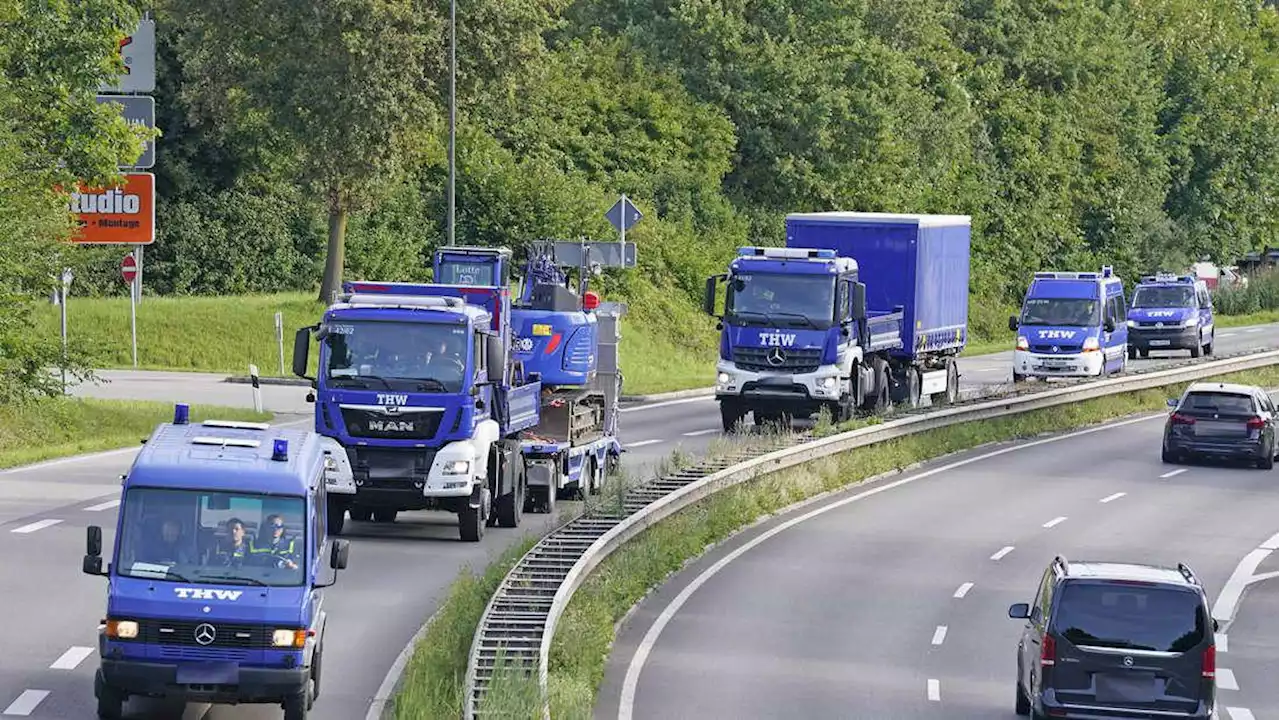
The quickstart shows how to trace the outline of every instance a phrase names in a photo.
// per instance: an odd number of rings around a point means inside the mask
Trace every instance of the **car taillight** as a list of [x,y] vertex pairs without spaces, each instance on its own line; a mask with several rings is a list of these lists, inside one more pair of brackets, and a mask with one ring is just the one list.
[[1216,668],[1216,645],[1209,645],[1204,652],[1202,660],[1202,677],[1208,679],[1214,679]]
[[1174,412],[1170,417],[1170,423],[1176,425],[1181,424],[1190,425],[1194,425],[1196,421],[1194,418]]
[[1253,430],[1260,430],[1264,428],[1266,423],[1264,418],[1255,416],[1249,419],[1246,424],[1248,429]]
[[1042,646],[1040,662],[1041,666],[1052,666],[1055,664],[1056,652],[1056,641],[1050,634],[1046,633],[1042,640]]

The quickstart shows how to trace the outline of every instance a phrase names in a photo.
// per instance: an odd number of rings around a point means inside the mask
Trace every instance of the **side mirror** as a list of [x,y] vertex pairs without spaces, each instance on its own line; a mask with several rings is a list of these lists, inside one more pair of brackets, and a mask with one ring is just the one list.
[[100,556],[84,555],[82,562],[82,572],[87,575],[102,576],[106,575],[102,568],[102,559]]
[[500,384],[505,378],[505,349],[500,338],[492,335],[486,335],[485,340],[487,349],[488,361],[486,369],[486,378],[488,382]]
[[1013,332],[1017,332],[1019,328],[1019,324],[1018,317],[1011,315],[1008,320],[1008,324],[1009,330]]
[[292,359],[292,371],[296,376],[310,379],[307,374],[310,344],[312,331],[312,327],[304,327],[296,331]]
[[867,314],[866,291],[866,287],[863,283],[854,281],[851,284],[850,302],[852,315],[853,319],[860,320],[865,319]]
[[330,563],[330,567],[336,571],[346,569],[348,564],[349,556],[349,541],[341,539],[335,539],[331,548]]
[[1028,603],[1016,603],[1018,604],[1011,605],[1008,611],[1008,617],[1015,619],[1030,619],[1030,608]]
[[1179,400],[1175,398],[1171,398],[1166,400],[1166,406],[1172,409],[1176,409],[1179,403]]
[[718,281],[723,278],[728,277],[725,275],[710,276],[706,279],[703,303],[703,309],[706,315],[716,317],[715,304]]
[[86,555],[96,557],[100,557],[102,553],[102,530],[100,526],[88,526],[86,529]]
[[314,403],[316,400],[316,395],[313,391],[309,391],[305,397],[305,401],[308,403]]
[[1110,333],[1116,331],[1116,325],[1113,319],[1109,318],[1104,319],[1103,327],[1104,331]]

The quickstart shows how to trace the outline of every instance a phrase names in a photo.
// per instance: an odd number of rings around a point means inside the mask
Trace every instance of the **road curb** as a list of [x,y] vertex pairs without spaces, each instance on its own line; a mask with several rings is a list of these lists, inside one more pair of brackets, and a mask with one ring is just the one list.
[[[259,376],[258,381],[259,385],[295,386],[298,387],[310,387],[311,381],[300,378],[279,377],[269,376],[269,377]],[[252,379],[248,376],[227,376],[223,382],[235,384],[252,384]]]

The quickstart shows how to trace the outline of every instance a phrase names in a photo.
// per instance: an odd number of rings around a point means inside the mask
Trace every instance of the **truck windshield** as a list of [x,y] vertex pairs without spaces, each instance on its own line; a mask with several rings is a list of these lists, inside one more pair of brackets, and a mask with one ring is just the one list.
[[1036,298],[1028,298],[1025,302],[1021,321],[1023,325],[1090,327],[1100,324],[1097,301],[1088,299]]
[[1176,308],[1195,307],[1195,294],[1192,288],[1183,286],[1139,286],[1135,292],[1132,307],[1137,308]]
[[326,381],[333,387],[374,388],[432,393],[460,394],[464,383],[468,347],[466,326],[428,323],[341,320],[328,323],[329,333],[325,340],[328,350],[324,363]]
[[278,586],[297,586],[303,584],[307,542],[305,505],[302,498],[241,493],[137,487],[128,489],[122,507],[121,535],[114,565],[118,576],[171,580],[185,583]]
[[834,316],[835,278],[827,275],[789,275],[752,273],[735,275],[730,279],[725,314],[739,321],[769,324],[810,325],[820,328],[830,327]]
[[440,277],[434,281],[443,284],[477,286],[491,286],[495,285],[494,276],[494,265],[485,263],[450,260],[440,262]]

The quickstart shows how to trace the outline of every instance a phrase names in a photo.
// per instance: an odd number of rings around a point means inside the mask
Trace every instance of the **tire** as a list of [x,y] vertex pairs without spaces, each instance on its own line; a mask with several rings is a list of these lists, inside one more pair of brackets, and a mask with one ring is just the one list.
[[284,720],[306,720],[309,708],[308,698],[309,694],[306,690],[289,697],[282,703]]
[[348,513],[352,521],[361,522],[369,522],[372,518],[372,509],[354,505],[353,505],[348,509]]
[[742,420],[745,414],[738,409],[736,403],[722,401],[719,404],[723,432],[727,434],[731,433],[735,430],[735,426]]
[[374,522],[383,523],[394,523],[398,515],[398,509],[378,508],[373,510],[372,514]]
[[523,514],[525,490],[525,475],[522,462],[517,466],[515,486],[511,492],[499,498],[496,504],[495,513],[497,525],[503,528],[518,528]]
[[874,391],[870,396],[863,399],[863,409],[875,415],[885,414],[892,406],[890,391],[890,385],[891,379],[888,365],[886,361],[879,357],[874,357],[871,362],[872,374],[875,380],[875,386]]
[[486,520],[483,515],[482,508],[474,508],[467,504],[458,512],[458,523],[461,542],[480,542],[484,535]]
[[327,506],[326,529],[328,534],[337,536],[342,533],[345,523],[347,512],[347,508],[345,503],[330,497],[327,502]]
[[1202,353],[1201,345],[1197,344],[1190,349],[1190,358],[1197,358],[1201,357]]
[[1275,464],[1273,453],[1268,452],[1262,457],[1257,459],[1255,462],[1256,468],[1264,470],[1272,470]]
[[312,683],[310,696],[312,705],[320,695],[323,659],[323,641],[314,654],[311,673]]
[[94,690],[97,701],[97,717],[101,720],[121,720],[126,696],[113,688],[106,686],[100,671],[95,674]]
[[1127,356],[1129,360],[1136,360],[1138,357],[1138,351],[1136,347],[1130,345],[1127,349]]
[[906,403],[909,408],[916,408],[920,407],[922,398],[922,385],[921,374],[918,368],[910,367],[906,371]]
[[945,395],[945,400],[946,404],[954,404],[959,400],[960,392],[958,370],[958,365],[954,358],[948,358],[946,362],[947,378],[947,387]]
[[1162,447],[1161,454],[1161,459],[1164,464],[1177,464],[1178,460],[1178,456],[1174,453],[1170,452],[1167,448]]
[[1211,332],[1210,338],[1208,343],[1204,345],[1203,349],[1204,355],[1209,356],[1213,355],[1214,349],[1214,337],[1215,333]]
[[1024,690],[1020,681],[1015,681],[1015,714],[1019,716],[1028,716],[1031,712],[1031,703]]
[[1143,349],[1138,352],[1141,359],[1148,359],[1150,355],[1150,349]]
[[1013,371],[1012,377],[1013,383],[1016,384],[1025,382],[1028,376],[1014,372]]

